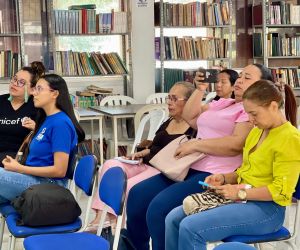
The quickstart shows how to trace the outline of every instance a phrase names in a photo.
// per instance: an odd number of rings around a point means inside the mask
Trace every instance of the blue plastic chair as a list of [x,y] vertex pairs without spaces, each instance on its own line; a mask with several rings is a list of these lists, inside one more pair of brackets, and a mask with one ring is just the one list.
[[300,196],[300,180],[298,180],[295,193],[294,192],[293,197],[297,200],[296,207],[296,213],[295,220],[293,228],[293,233],[291,233],[288,229],[283,226],[276,232],[263,235],[237,235],[228,237],[224,239],[223,238],[223,242],[241,242],[249,244],[254,244],[255,247],[259,249],[259,243],[270,242],[279,241],[277,242],[282,242],[286,244],[292,248],[294,250],[296,250],[300,248],[300,246],[296,247],[295,240],[298,234],[299,229],[300,225],[300,200],[299,202]]
[[[74,232],[78,231],[82,227],[82,222],[80,218],[79,218],[74,222],[66,225],[50,226],[36,227],[18,226],[16,221],[20,218],[20,214],[14,213],[7,216],[6,221],[8,229],[10,233],[9,248],[10,250],[14,250],[16,238],[25,238],[29,236],[43,234],[61,233]],[[92,198],[92,193],[97,167],[97,161],[95,156],[91,155],[88,155],[81,158],[78,163],[75,171],[74,176],[75,183],[77,188],[81,189],[89,198],[88,204],[91,204]],[[86,210],[88,211],[90,207]],[[87,221],[84,222],[87,223]]]
[[99,187],[99,195],[101,200],[106,204],[101,216],[99,227],[96,235],[85,232],[76,233],[58,234],[38,235],[29,237],[24,240],[24,248],[27,250],[54,250],[52,249],[61,250],[109,250],[109,242],[108,242],[100,236],[101,234],[104,222],[107,212],[107,206],[112,208],[118,216],[116,229],[113,246],[113,250],[117,250],[122,220],[122,212],[123,214],[125,196],[127,185],[127,177],[121,167],[113,167],[106,171],[102,178]]
[[236,242],[231,242],[229,243],[224,243],[220,245],[219,245],[212,250],[254,250],[257,248],[248,245],[244,243]]
[[[4,204],[0,204],[0,246],[2,246],[3,237],[5,224],[5,218],[10,214],[16,213],[16,212],[12,205],[10,205],[10,202],[8,202]],[[76,145],[71,152],[69,158],[68,167],[67,171],[66,176],[72,180],[74,171],[77,161],[77,157],[78,149],[77,145]]]

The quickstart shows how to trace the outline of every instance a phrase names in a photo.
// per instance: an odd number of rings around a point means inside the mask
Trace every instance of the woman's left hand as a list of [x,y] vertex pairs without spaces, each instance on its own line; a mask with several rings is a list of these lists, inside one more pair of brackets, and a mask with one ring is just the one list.
[[6,157],[2,162],[3,165],[5,170],[16,172],[21,172],[22,165],[17,161],[13,158],[9,156],[6,156]]
[[238,185],[237,185],[225,184],[227,185],[218,186],[216,190],[215,191],[216,193],[221,194],[224,198],[232,200],[237,200],[238,198],[238,192],[239,190]]
[[188,141],[180,144],[178,148],[176,150],[174,156],[178,159],[179,159],[185,156],[195,152],[197,151],[197,143],[200,141],[197,139],[192,139]]
[[35,128],[35,121],[28,117],[24,118],[22,122],[22,126],[33,131]]

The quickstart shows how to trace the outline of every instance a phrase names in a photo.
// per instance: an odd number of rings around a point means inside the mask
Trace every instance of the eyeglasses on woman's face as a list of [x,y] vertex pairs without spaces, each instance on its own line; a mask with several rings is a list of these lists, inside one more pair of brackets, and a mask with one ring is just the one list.
[[48,91],[52,92],[56,90],[50,88],[44,87],[41,86],[41,85],[37,85],[33,88],[32,89],[35,94],[39,94],[45,90],[50,90]]
[[17,79],[19,78],[15,75],[16,76],[13,76],[10,82],[12,84],[18,87],[22,87],[25,86],[26,82],[26,80],[24,79]]
[[169,96],[165,97],[165,101],[168,102],[172,101],[172,102],[176,103],[178,101],[183,101],[188,99],[184,98],[178,98],[177,96],[173,95],[167,95]]

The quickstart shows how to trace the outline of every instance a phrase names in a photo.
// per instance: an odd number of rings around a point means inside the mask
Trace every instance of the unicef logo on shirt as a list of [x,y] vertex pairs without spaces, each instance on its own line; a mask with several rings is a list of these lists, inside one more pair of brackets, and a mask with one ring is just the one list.
[[38,135],[36,138],[36,140],[41,141],[43,139],[45,131],[46,131],[46,128],[43,128],[43,129]]

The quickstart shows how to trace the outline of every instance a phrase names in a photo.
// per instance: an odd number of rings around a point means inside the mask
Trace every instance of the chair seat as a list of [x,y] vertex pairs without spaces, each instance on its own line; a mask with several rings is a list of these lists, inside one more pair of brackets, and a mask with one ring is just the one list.
[[0,207],[0,214],[5,217],[6,217],[11,214],[16,213],[17,213],[13,206],[11,205],[9,204],[11,203],[3,203],[5,204],[1,204]]
[[53,226],[32,227],[22,226],[18,226],[16,221],[20,218],[20,214],[10,214],[6,219],[6,221],[8,229],[13,236],[17,238],[22,238],[27,237],[32,235],[43,234],[64,233],[69,233],[78,231],[81,228],[82,224],[81,220],[79,217],[75,222],[68,224]]
[[62,234],[42,235],[38,235],[29,237],[24,240],[24,246],[26,250],[54,250],[52,249],[59,250],[109,250],[109,242],[103,238],[93,234],[82,232],[84,233]]
[[237,235],[228,237],[222,240],[224,242],[241,242],[249,244],[256,243],[264,242],[279,241],[285,240],[290,238],[291,236],[289,230],[284,227],[280,227],[282,228],[276,232],[262,235]]

